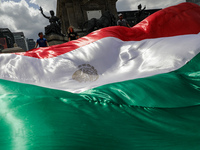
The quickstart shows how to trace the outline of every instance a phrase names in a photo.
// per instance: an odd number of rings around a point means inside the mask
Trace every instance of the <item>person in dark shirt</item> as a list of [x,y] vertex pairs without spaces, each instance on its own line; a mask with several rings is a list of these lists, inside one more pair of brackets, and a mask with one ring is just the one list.
[[117,22],[117,25],[120,26],[130,27],[130,26],[126,20],[124,18],[123,20],[123,15],[121,13],[118,15],[119,19]]
[[79,38],[78,34],[75,32],[74,31],[73,27],[71,25],[68,29],[68,40],[70,41],[75,40]]
[[35,46],[36,49],[39,44],[39,47],[45,47],[49,46],[46,39],[44,37],[43,39],[43,34],[42,32],[38,33],[39,39],[38,38]]

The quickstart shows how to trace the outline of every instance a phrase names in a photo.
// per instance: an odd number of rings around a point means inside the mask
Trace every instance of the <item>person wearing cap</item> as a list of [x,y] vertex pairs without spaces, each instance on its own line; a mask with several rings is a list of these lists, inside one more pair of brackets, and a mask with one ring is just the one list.
[[120,26],[130,27],[130,26],[126,20],[124,18],[123,20],[123,15],[121,13],[118,15],[119,19],[117,22],[117,25]]

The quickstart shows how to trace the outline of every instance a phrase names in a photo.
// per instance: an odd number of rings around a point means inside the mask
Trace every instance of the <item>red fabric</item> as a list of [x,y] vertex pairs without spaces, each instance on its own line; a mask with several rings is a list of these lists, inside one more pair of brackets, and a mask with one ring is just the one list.
[[34,50],[23,53],[17,53],[17,55],[21,55],[33,57],[41,59],[44,58],[50,58],[58,56],[71,51],[78,48],[86,45],[103,38],[108,37],[115,37],[120,39],[124,41],[137,41],[145,39],[154,38],[173,36],[179,35],[190,34],[196,34],[200,32],[200,6],[192,3],[181,3],[181,4],[174,6],[166,8],[155,13],[148,17],[138,24],[131,28],[116,26],[104,28],[94,32],[88,35],[77,40],[68,42],[63,44],[51,46],[50,47],[34,49]]

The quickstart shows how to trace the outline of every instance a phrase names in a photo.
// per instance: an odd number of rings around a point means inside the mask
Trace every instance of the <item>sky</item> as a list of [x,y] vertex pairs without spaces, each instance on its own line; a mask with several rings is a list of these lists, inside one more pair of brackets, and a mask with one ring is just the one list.
[[[26,38],[32,39],[36,40],[38,38],[37,36],[38,32],[44,32],[44,27],[48,25],[49,24],[48,20],[44,18],[41,14],[38,7],[42,6],[45,14],[49,17],[49,11],[52,10],[56,11],[57,0],[0,0],[0,18],[1,22],[0,24],[0,28],[8,28],[13,32],[24,32]],[[118,11],[122,11],[137,10],[137,7],[139,4],[146,5],[146,9],[166,8],[167,7],[181,3],[187,1],[185,0],[118,0],[117,3],[117,9]]]

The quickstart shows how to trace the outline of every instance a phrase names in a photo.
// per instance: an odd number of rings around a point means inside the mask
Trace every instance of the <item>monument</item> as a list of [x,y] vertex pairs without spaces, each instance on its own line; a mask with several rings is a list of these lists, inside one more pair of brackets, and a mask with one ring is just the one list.
[[75,28],[76,32],[79,31],[81,31],[84,27],[84,23],[89,20],[93,18],[100,19],[101,16],[107,11],[108,11],[112,14],[117,18],[117,14],[116,5],[117,0],[57,0],[57,18],[58,16],[61,20],[61,24],[62,32],[63,34],[67,34],[67,29],[69,26],[73,26]]
[[41,6],[40,8],[41,14],[47,19],[48,19],[50,24],[45,27],[45,38],[47,39],[48,43],[50,46],[53,45],[61,44],[65,42],[67,42],[67,37],[64,36],[61,32],[61,26],[60,19],[56,16],[55,15],[54,11],[52,10],[50,11],[50,15],[52,16],[46,16],[43,12],[43,10]]

